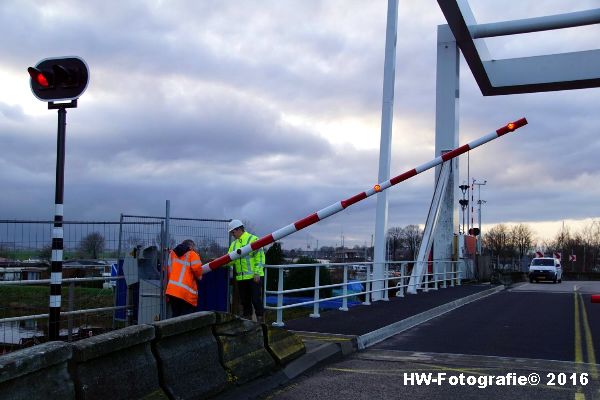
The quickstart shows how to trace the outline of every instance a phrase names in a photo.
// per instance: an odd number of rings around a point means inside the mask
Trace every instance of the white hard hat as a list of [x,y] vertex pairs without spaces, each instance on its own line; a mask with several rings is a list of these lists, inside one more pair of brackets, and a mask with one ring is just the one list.
[[243,226],[243,223],[239,220],[235,219],[230,222],[229,221],[228,230],[230,232],[235,229]]

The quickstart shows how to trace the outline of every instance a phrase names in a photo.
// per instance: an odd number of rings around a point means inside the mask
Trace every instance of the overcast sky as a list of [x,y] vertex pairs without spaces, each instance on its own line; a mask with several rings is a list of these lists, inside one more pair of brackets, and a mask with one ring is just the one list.
[[[164,215],[165,200],[170,198],[173,216],[226,219],[247,219],[260,237],[333,203],[370,188],[377,181],[387,0],[129,1],[40,1],[7,0],[0,2],[0,219],[53,219],[56,151],[56,113],[31,95],[26,68],[49,56],[78,55],[87,61],[92,79],[77,108],[67,112],[65,220],[118,220],[120,214]],[[599,218],[600,89],[483,98],[463,59],[461,68],[460,135],[461,145],[525,115],[530,125],[470,153],[470,177],[488,181],[482,189],[484,227],[503,222],[528,222],[541,236],[553,236],[559,224]],[[400,0],[391,177],[434,158],[436,39],[437,25],[446,23],[435,0]],[[375,196],[282,241],[285,247],[339,245],[342,235],[347,246],[370,244],[375,222]],[[598,48],[599,25],[485,41],[495,59]],[[598,8],[599,0],[573,1],[471,0],[477,22],[491,22]],[[389,227],[424,223],[433,190],[433,171],[389,189]],[[461,181],[467,179],[467,155],[461,157]]]

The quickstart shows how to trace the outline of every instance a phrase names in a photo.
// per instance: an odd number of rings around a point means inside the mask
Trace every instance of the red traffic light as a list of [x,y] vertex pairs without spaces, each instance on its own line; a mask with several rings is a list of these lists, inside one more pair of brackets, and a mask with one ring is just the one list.
[[32,79],[36,82],[41,86],[47,89],[50,85],[48,79],[44,74],[43,72],[36,68],[30,67],[29,66],[28,71],[28,72]]
[[89,76],[87,65],[84,60],[78,57],[63,57],[59,58],[48,58],[41,61],[34,67],[29,67],[28,72],[31,78],[31,89],[34,95],[40,100],[50,102],[77,99],[85,90],[88,84]]

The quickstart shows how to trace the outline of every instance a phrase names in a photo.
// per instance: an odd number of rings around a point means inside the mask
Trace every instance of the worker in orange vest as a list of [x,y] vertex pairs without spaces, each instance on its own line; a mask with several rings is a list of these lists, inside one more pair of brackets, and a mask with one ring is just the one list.
[[197,280],[202,279],[202,263],[199,255],[196,251],[196,245],[192,240],[187,239],[177,246],[170,252],[167,272],[168,280],[166,291],[167,301],[171,306],[172,316],[175,317],[195,312],[198,302],[198,289]]

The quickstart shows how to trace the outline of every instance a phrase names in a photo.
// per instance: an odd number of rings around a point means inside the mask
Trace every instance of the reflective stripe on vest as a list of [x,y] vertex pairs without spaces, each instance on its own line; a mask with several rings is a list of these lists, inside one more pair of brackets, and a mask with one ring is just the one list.
[[187,251],[185,261],[178,258],[171,257],[171,262],[176,262],[183,265],[182,267],[179,278],[177,281],[169,279],[169,283],[182,288],[195,295],[197,295],[197,291],[183,283],[183,280],[188,267],[192,265],[200,264],[202,261],[197,260],[190,262],[189,259],[189,253]]
[[[253,273],[252,266],[250,258],[250,253],[248,253],[245,257],[246,262],[247,266],[246,265],[247,271],[247,273],[254,275]],[[248,238],[244,246],[248,245],[253,237],[252,235],[248,235]]]

